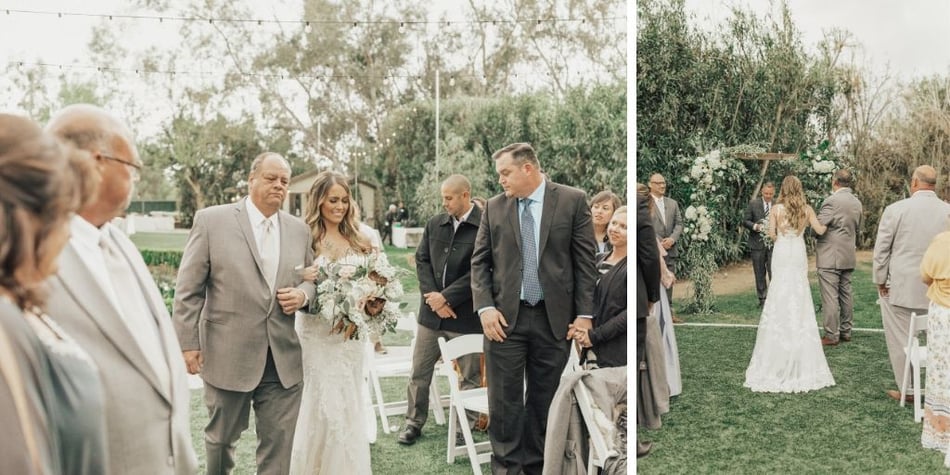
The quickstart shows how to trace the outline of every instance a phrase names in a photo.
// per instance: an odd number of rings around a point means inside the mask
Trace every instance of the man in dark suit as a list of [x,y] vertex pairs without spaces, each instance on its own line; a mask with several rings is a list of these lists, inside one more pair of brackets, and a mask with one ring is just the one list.
[[[656,245],[656,236],[651,221],[647,197],[638,195],[637,240],[637,336],[636,342],[638,371],[644,359],[644,354],[646,331],[646,319],[650,312],[653,304],[660,299],[659,289],[660,283],[660,262],[659,251]],[[646,456],[652,448],[652,443],[637,441],[637,457]],[[638,401],[637,407],[642,407]],[[637,398],[641,397],[638,391]]]
[[[435,364],[440,358],[439,337],[450,339],[464,334],[481,333],[481,324],[473,309],[471,285],[471,258],[482,212],[471,200],[471,183],[462,175],[451,175],[441,185],[442,204],[446,212],[433,217],[427,224],[421,241],[415,255],[417,274],[423,299],[418,314],[418,325],[412,359],[412,367],[407,393],[406,427],[396,440],[402,445],[412,445],[421,434],[421,430],[427,419],[429,403],[429,391]],[[480,358],[475,354],[458,360],[463,377],[462,390],[480,387]]]
[[493,450],[492,473],[541,473],[544,441],[548,411],[569,354],[569,326],[591,329],[592,297],[596,272],[594,264],[595,242],[591,217],[584,192],[545,180],[536,153],[528,143],[514,143],[503,148],[492,155],[504,193],[491,198],[486,204],[472,257],[472,288],[474,301],[486,338],[485,348],[489,404],[489,435]]
[[761,189],[761,197],[752,199],[749,204],[742,224],[750,231],[749,244],[752,259],[756,285],[756,289],[760,307],[763,306],[767,294],[768,284],[771,279],[771,246],[763,240],[762,233],[767,231],[764,227],[763,220],[768,217],[773,203],[775,188],[773,182],[766,182]]

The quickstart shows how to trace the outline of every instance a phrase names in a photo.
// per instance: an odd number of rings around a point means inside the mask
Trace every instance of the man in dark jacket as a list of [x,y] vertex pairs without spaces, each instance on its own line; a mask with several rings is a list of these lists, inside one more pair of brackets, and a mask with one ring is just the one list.
[[[418,314],[419,322],[412,361],[413,365],[407,390],[406,426],[397,439],[400,444],[412,445],[420,435],[428,415],[429,393],[434,367],[440,356],[438,337],[450,339],[463,334],[482,333],[482,326],[473,308],[470,273],[472,253],[481,217],[481,210],[472,204],[470,181],[462,175],[451,175],[440,185],[445,212],[436,216],[427,223],[422,240],[416,252],[416,265],[422,300]],[[473,355],[458,359],[463,379],[462,390],[480,386],[480,362],[478,356]]]

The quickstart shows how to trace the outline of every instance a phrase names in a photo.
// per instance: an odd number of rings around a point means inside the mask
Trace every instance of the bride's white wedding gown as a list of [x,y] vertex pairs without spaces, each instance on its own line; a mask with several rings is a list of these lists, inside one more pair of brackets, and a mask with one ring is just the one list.
[[828,366],[821,343],[809,283],[807,278],[808,264],[802,231],[786,230],[779,233],[774,244],[772,255],[772,271],[774,277],[770,284],[759,323],[756,342],[746,376],[744,386],[756,392],[804,392],[832,386],[835,382]]
[[[330,324],[315,315],[297,313],[295,325],[302,349],[303,385],[300,409],[291,453],[290,474],[371,474],[370,446],[365,428],[367,423],[363,369],[366,352],[364,340],[345,340],[340,333],[330,334]],[[340,259],[349,263],[365,266],[367,256],[350,253]],[[329,261],[322,256],[317,259],[318,266],[326,265]]]

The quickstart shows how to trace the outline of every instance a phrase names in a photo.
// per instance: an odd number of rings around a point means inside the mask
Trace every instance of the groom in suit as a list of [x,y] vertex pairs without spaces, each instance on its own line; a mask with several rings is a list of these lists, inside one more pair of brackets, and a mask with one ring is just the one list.
[[479,228],[471,262],[473,301],[484,331],[489,405],[489,435],[493,451],[492,470],[495,474],[541,473],[548,410],[567,360],[574,327],[590,329],[595,275],[594,257],[596,248],[591,217],[584,192],[546,180],[534,150],[528,143],[514,143],[495,152],[492,157],[504,192],[487,201]]
[[191,444],[189,413],[190,399],[185,370],[169,316],[159,291],[141,255],[123,231],[109,223],[112,219],[123,214],[129,204],[141,164],[131,133],[125,125],[106,111],[92,105],[71,105],[58,112],[47,125],[46,130],[91,155],[101,179],[96,197],[71,219],[71,239],[59,257],[57,274],[49,280],[48,312],[94,360],[102,380],[108,445],[108,473],[121,474],[143,473],[192,474],[197,470],[197,459]]
[[204,396],[210,419],[204,431],[209,474],[229,473],[234,466],[234,445],[248,425],[250,408],[253,402],[259,442],[257,449],[257,474],[288,474],[292,444],[300,402],[302,383],[301,349],[294,327],[294,312],[314,297],[314,283],[302,282],[293,268],[313,262],[310,228],[299,219],[280,210],[286,194],[291,172],[288,162],[277,153],[262,153],[252,162],[248,180],[248,197],[235,203],[211,207],[197,212],[183,255],[178,276],[174,307],[174,321],[188,370],[192,374],[200,374],[205,383]]
[[760,307],[763,306],[767,294],[768,286],[772,276],[771,271],[771,247],[764,242],[761,233],[765,232],[762,221],[769,216],[773,202],[772,202],[775,192],[775,188],[773,182],[766,182],[761,189],[761,197],[751,200],[746,212],[743,224],[750,231],[749,244],[752,259],[756,285],[756,289]]
[[[937,180],[937,171],[929,165],[923,165],[914,170],[910,184],[911,196],[886,207],[880,220],[875,241],[873,263],[873,282],[877,285],[887,348],[897,387],[901,387],[904,376],[905,359],[904,346],[907,342],[911,313],[927,314],[930,300],[927,296],[927,286],[921,281],[920,268],[921,260],[933,237],[946,229],[946,218],[950,212],[950,205],[939,198],[934,191]],[[888,389],[887,394],[894,399],[900,400],[900,392]]]
[[853,303],[851,278],[856,262],[856,236],[862,217],[862,204],[852,192],[853,176],[849,170],[842,169],[835,172],[832,182],[833,193],[823,201],[817,217],[818,221],[827,227],[826,232],[817,238],[816,251],[816,264],[819,283],[824,321],[824,336],[821,340],[822,344],[828,346],[835,346],[841,341],[850,342],[853,316]]

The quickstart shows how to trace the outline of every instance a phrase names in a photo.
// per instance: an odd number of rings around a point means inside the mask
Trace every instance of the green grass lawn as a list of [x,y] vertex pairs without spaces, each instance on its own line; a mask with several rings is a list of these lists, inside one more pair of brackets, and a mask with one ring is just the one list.
[[[902,408],[884,393],[895,386],[882,331],[854,331],[853,341],[825,350],[837,386],[803,394],[759,394],[743,388],[744,374],[755,342],[756,328],[676,326],[684,393],[674,398],[659,430],[639,430],[639,438],[655,442],[652,454],[637,461],[638,474],[695,473],[930,473],[942,471],[943,454],[920,447],[921,424],[915,423],[911,406]],[[754,291],[718,298],[719,313],[707,316],[683,314],[687,322],[716,323],[757,323],[759,312]],[[881,318],[869,272],[870,264],[864,263],[854,273],[855,328],[881,329]],[[813,280],[813,292],[816,304],[820,300]]]

